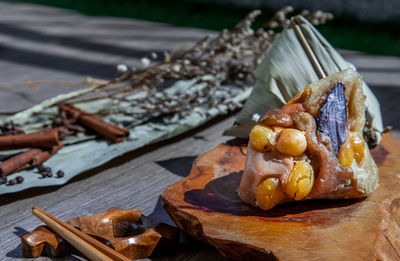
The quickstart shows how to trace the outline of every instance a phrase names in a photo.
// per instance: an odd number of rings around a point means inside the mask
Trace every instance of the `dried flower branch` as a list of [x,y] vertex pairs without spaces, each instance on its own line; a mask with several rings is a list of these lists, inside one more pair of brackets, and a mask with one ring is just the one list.
[[[287,24],[288,26],[290,18],[289,14],[293,13],[294,9],[290,6],[286,6],[276,13],[275,14],[263,27],[266,28],[274,29],[279,28],[284,28]],[[325,12],[318,10],[312,13],[310,11],[306,10],[301,10],[300,14],[314,25],[317,25],[324,24],[328,21],[332,20],[334,18],[333,14],[326,12]]]
[[[131,72],[130,83],[135,87],[146,87],[147,95],[140,99],[130,99],[125,96],[120,100],[130,102],[130,106],[124,106],[128,109],[113,109],[110,113],[139,114],[144,114],[150,117],[157,117],[164,114],[178,113],[182,117],[196,107],[205,106],[209,108],[218,108],[218,105],[225,105],[230,109],[236,109],[242,105],[229,102],[227,98],[237,95],[237,89],[225,87],[229,84],[243,88],[247,84],[254,82],[253,72],[261,60],[262,56],[271,44],[277,34],[271,29],[283,28],[290,22],[288,14],[293,12],[293,7],[287,6],[275,14],[270,21],[261,28],[255,31],[251,27],[254,21],[261,13],[258,9],[250,13],[241,21],[230,30],[224,30],[215,37],[206,36],[195,44],[192,48],[184,52],[171,55],[166,52],[164,62],[150,66],[151,62],[149,58],[142,59],[142,63],[148,68],[141,71]],[[159,87],[169,80],[194,79],[198,80],[192,85],[194,89],[181,93],[165,92]],[[316,24],[321,24],[333,18],[331,14],[318,11],[311,14],[305,14],[307,19]],[[212,79],[204,79],[204,75],[211,75]],[[121,93],[115,92],[111,97]],[[153,54],[150,58],[158,58]],[[143,110],[132,109],[137,107]],[[198,87],[199,83],[202,87]],[[126,88],[123,92],[127,92]],[[103,114],[107,112],[103,110]]]
[[90,77],[85,77],[87,78],[83,81],[79,82],[61,81],[33,81],[30,79],[26,79],[26,82],[22,83],[0,83],[0,88],[23,88],[27,87],[36,88],[39,86],[45,85],[64,86],[75,86],[96,85],[105,84],[108,82],[107,81],[94,78]]
[[[118,72],[122,75],[108,82],[92,81],[85,80],[85,84],[92,85],[88,89],[68,99],[69,104],[107,98],[114,100],[114,105],[103,109],[99,113],[103,115],[120,113],[128,115],[142,115],[147,118],[158,117],[164,115],[177,114],[184,117],[198,107],[202,107],[206,109],[215,108],[223,111],[235,109],[242,106],[228,98],[238,95],[245,86],[255,82],[253,71],[261,61],[262,56],[272,43],[277,34],[276,29],[281,29],[289,23],[289,15],[294,12],[292,7],[288,6],[278,11],[271,19],[260,28],[254,31],[251,27],[255,19],[262,13],[258,10],[252,11],[241,21],[230,30],[223,30],[215,36],[207,36],[200,40],[190,49],[172,54],[165,52],[163,62],[151,62],[158,58],[156,53],[151,53],[149,57],[144,57],[141,61],[143,69],[130,68],[125,65],[118,65]],[[300,13],[315,25],[322,24],[334,17],[330,14],[319,11],[311,13],[305,10]],[[169,86],[177,80],[192,80],[196,79],[185,91],[167,91]],[[38,85],[29,80],[28,86]],[[144,94],[137,97],[137,93]],[[84,97],[89,93],[91,97]],[[57,102],[64,102],[64,99]]]
[[[142,69],[130,68],[122,63],[116,67],[120,76],[108,81],[89,78],[82,82],[59,82],[49,81],[35,82],[29,79],[23,84],[0,85],[0,87],[27,87],[36,88],[40,85],[88,85],[88,88],[57,96],[12,117],[28,132],[40,128],[52,128],[58,138],[69,144],[90,139],[90,130],[116,142],[125,140],[130,134],[128,128],[143,124],[138,129],[138,133],[147,133],[150,129],[156,132],[165,128],[169,130],[181,131],[182,124],[195,124],[216,115],[237,109],[243,105],[238,103],[248,96],[251,84],[256,80],[253,72],[261,61],[263,55],[271,45],[279,30],[289,23],[289,14],[293,12],[293,8],[286,7],[276,13],[269,22],[255,31],[251,27],[254,21],[261,13],[258,9],[252,12],[230,30],[223,30],[217,35],[204,37],[188,50],[172,53],[164,52],[164,61],[156,62],[158,54],[154,53],[141,59]],[[64,145],[63,141],[49,150],[34,148],[19,154],[1,163],[2,176],[42,163],[55,153]],[[105,121],[92,114],[72,105],[72,103],[86,102],[100,100],[93,108],[100,109],[97,114],[106,117]],[[0,126],[0,135],[11,135],[23,133],[22,128],[11,122]],[[333,17],[318,11],[311,14],[303,13],[313,24],[322,24]],[[54,175],[49,169],[39,165],[38,169],[44,178]],[[126,127],[126,129],[106,122],[113,119]],[[23,178],[9,180],[10,185],[21,183]],[[53,109],[46,111],[42,109],[58,105],[58,113]],[[4,184],[8,180],[3,177],[0,182]],[[58,178],[64,175],[62,171],[57,173]],[[88,102],[87,109],[94,104]],[[80,134],[75,137],[67,137],[75,134]],[[36,113],[38,117],[30,117]]]

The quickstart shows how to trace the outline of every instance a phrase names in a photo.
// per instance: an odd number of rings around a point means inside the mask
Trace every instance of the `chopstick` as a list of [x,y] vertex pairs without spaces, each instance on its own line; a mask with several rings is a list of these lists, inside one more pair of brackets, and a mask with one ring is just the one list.
[[297,37],[303,48],[313,67],[315,71],[320,79],[324,78],[327,76],[323,67],[318,60],[315,54],[306,39],[300,27],[296,22],[293,17],[290,20],[290,21],[293,27]]
[[50,214],[36,206],[32,208],[32,212],[47,225],[72,245],[92,260],[99,261],[126,261],[131,260],[118,252],[107,246],[90,236],[86,234],[65,222]]

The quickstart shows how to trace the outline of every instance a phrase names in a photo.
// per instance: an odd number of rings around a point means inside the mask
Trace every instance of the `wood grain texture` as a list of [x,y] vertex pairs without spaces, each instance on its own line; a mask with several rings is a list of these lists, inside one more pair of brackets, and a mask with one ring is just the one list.
[[[221,135],[222,130],[233,122],[235,118],[231,117],[225,120],[219,119],[201,128],[167,142],[159,143],[126,155],[91,172],[85,173],[78,178],[61,187],[41,189],[34,189],[11,195],[3,195],[0,199],[0,234],[3,240],[0,254],[1,260],[15,260],[22,257],[22,251],[19,238],[42,223],[31,214],[31,207],[37,205],[65,221],[77,216],[89,216],[105,211],[111,206],[115,206],[119,208],[137,208],[154,221],[173,224],[159,202],[159,198],[163,190],[168,186],[177,182],[189,173],[193,160],[200,153],[211,149],[228,138]],[[227,260],[214,249],[197,241],[189,239],[178,248],[159,256],[152,257],[151,260],[223,260]],[[47,257],[38,257],[37,261],[52,260]],[[70,256],[62,260],[77,260]]]
[[[241,202],[236,193],[245,163],[246,145],[222,144],[203,154],[195,161],[190,175],[181,181],[169,187],[164,191],[162,200],[164,207],[178,226],[186,232],[197,238],[207,242],[214,246],[225,256],[240,260],[248,260],[252,258],[261,258],[267,260],[296,260],[300,257],[305,260],[347,260],[350,255],[352,260],[368,260],[372,257],[377,258],[399,254],[400,239],[398,230],[400,191],[400,142],[388,133],[383,139],[382,144],[371,152],[379,168],[380,186],[369,198],[358,200],[320,200],[287,204],[279,206],[269,211],[264,211]],[[384,238],[378,238],[382,233]]]
[[[69,10],[24,3],[0,2],[0,55],[0,83],[17,83],[24,82],[28,76],[33,81],[46,80],[79,82],[88,75],[105,79],[115,76],[117,64],[123,63],[131,66],[140,67],[140,59],[153,51],[160,53],[178,48],[194,42],[212,32],[193,28],[182,28],[158,23],[122,18],[97,16],[93,17]],[[195,157],[227,140],[222,134],[223,130],[232,124],[233,117],[226,120],[220,119],[170,141],[156,144],[123,156],[89,172],[83,174],[63,186],[35,189],[0,197],[0,237],[2,241],[0,251],[0,261],[19,260],[23,257],[19,238],[42,223],[31,214],[31,207],[37,205],[49,212],[65,220],[78,216],[88,216],[105,211],[112,206],[123,208],[137,208],[153,220],[172,223],[159,202],[159,197],[165,188],[177,182],[187,175]],[[400,115],[398,108],[398,98],[400,94],[400,58],[387,56],[375,56],[357,52],[340,50],[341,54],[349,61],[355,65],[381,101],[384,123],[400,128]],[[55,95],[83,88],[79,86],[66,86],[48,85],[36,88],[0,88],[0,112],[13,111],[27,108]],[[185,260],[196,261],[211,260],[221,261],[226,259],[213,248],[197,241],[188,240],[187,244],[162,256],[152,257],[152,261],[171,260]],[[61,260],[75,261],[79,260],[71,255]],[[49,257],[39,257],[34,261],[50,261]]]
[[[92,16],[88,16],[72,10],[63,9],[25,3],[0,2],[0,33],[1,55],[0,60],[1,76],[0,83],[19,83],[24,82],[28,79],[34,81],[58,81],[81,82],[88,76],[104,79],[113,79],[117,74],[116,65],[121,64],[141,68],[140,59],[149,56],[151,52],[156,52],[162,60],[163,52],[177,49],[189,43],[195,42],[213,32],[205,30],[189,28],[181,28],[163,24],[124,18]],[[61,93],[65,93],[83,88],[83,86],[53,85],[44,85],[37,88],[32,88],[28,86],[19,88],[0,88],[0,112],[26,109],[42,101]]]

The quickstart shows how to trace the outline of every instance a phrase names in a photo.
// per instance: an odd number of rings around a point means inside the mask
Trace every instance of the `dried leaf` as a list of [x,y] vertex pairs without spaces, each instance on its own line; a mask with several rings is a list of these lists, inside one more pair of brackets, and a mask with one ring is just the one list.
[[[115,115],[108,115],[103,119],[119,124],[129,121],[130,136],[126,141],[119,143],[110,143],[103,139],[95,139],[95,136],[91,136],[81,133],[77,136],[69,136],[66,141],[67,145],[47,161],[45,165],[55,170],[63,170],[66,175],[62,178],[56,178],[42,179],[35,169],[26,170],[10,175],[9,180],[21,175],[24,179],[24,182],[14,186],[0,186],[0,194],[12,193],[33,187],[41,187],[59,185],[63,184],[75,176],[85,171],[101,165],[116,157],[146,145],[152,143],[173,137],[194,128],[219,115],[222,112],[215,108],[207,109],[199,107],[194,110],[184,117],[178,119],[175,115],[167,119],[163,119],[158,122],[154,121],[148,122],[140,116],[128,118]],[[20,113],[18,117],[13,117],[16,123],[23,125],[25,130],[33,131],[39,127],[48,119],[49,115],[55,115],[56,111],[53,107],[40,114],[33,115],[30,110]],[[83,103],[78,106],[81,108],[88,111],[96,111],[103,108],[111,101],[107,99]],[[238,95],[227,98],[234,103],[242,102],[247,99],[251,91],[250,86],[243,89],[233,86],[227,86],[238,91]],[[177,90],[183,90],[194,84],[193,81],[182,81],[177,82],[167,90],[172,93]],[[0,158],[4,158],[20,151],[0,151]],[[50,101],[44,101],[43,105],[47,105]],[[37,108],[42,105],[37,105]]]
[[[291,24],[289,24],[275,41],[266,53],[261,63],[257,68],[255,72],[256,80],[255,86],[249,98],[241,111],[236,118],[235,125],[225,131],[225,135],[247,138],[252,127],[255,123],[252,119],[252,115],[256,113],[260,115],[269,110],[279,108],[286,104],[289,100],[306,86],[319,79],[314,69],[296,36]],[[307,20],[300,16],[296,16],[294,21],[301,26],[303,33],[319,61],[322,65],[327,75],[349,68],[354,66],[347,62]],[[380,107],[379,103],[374,95],[365,82],[363,82],[363,91],[366,96],[366,126],[365,133],[373,133],[375,143],[379,143],[381,139],[381,132],[383,129]]]

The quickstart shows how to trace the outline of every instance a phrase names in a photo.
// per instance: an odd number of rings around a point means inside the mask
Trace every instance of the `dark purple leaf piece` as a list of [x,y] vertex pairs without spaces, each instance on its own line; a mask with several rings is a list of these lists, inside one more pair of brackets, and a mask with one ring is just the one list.
[[318,116],[316,120],[317,124],[317,128],[322,134],[330,139],[336,157],[340,148],[346,140],[347,130],[347,104],[345,95],[344,91],[344,87],[343,83],[337,83],[331,91],[327,98],[327,100],[322,107]]

